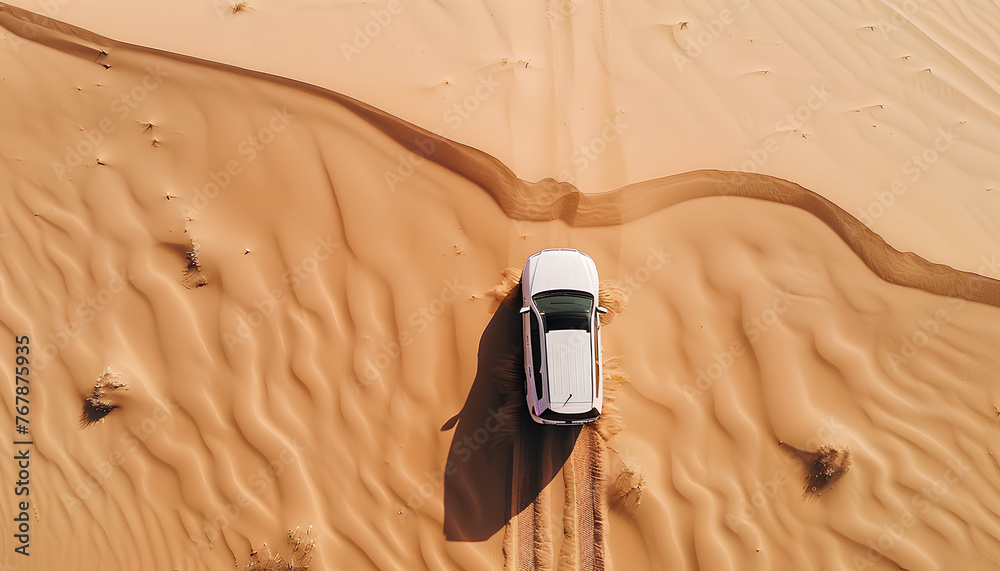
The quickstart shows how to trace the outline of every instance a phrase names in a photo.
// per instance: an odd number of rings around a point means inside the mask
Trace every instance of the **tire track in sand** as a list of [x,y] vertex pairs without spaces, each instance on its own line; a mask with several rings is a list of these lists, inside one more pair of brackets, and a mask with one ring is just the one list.
[[[515,450],[514,474],[512,495],[514,510],[519,506],[525,506],[512,520],[514,524],[514,540],[515,568],[519,570],[529,570],[546,571],[552,569],[552,541],[550,527],[549,488],[541,485],[539,466],[543,465],[545,456],[551,453],[551,441],[545,438],[537,439],[538,431],[529,429],[521,431]],[[537,494],[532,500],[531,496],[537,489]]]
[[529,496],[536,488],[531,480],[536,472],[533,468],[543,461],[552,443],[547,439],[535,440],[530,430],[522,433],[516,444],[513,486],[511,497],[513,506],[522,505],[527,506],[512,518],[504,530],[504,570],[550,570],[556,562],[558,570],[604,571],[606,504],[604,497],[605,477],[605,444],[596,429],[588,425],[582,428],[571,455],[562,468],[564,487],[563,535],[557,561],[553,561],[553,548],[551,507],[552,493],[548,486],[542,489],[533,500]]
[[605,556],[605,497],[604,442],[592,425],[586,425],[582,431],[574,449],[571,459],[573,476],[573,481],[567,483],[567,504],[571,486],[576,506],[576,536],[579,556],[578,569],[590,571],[603,571]]

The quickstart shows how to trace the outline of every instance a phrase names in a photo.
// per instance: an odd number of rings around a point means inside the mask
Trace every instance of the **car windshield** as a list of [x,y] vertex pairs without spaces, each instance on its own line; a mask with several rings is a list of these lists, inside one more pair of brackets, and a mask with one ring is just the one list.
[[593,308],[593,298],[585,294],[561,292],[550,292],[537,295],[533,298],[536,306],[543,317],[546,331],[573,329],[590,331],[590,315]]

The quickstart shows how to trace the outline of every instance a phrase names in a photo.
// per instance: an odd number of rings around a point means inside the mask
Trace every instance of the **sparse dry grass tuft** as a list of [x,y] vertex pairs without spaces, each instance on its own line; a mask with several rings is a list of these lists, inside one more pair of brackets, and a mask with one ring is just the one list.
[[642,495],[647,483],[644,474],[632,463],[623,463],[621,470],[613,485],[610,501],[612,508],[629,517],[633,517],[641,502]]
[[815,458],[806,465],[806,483],[804,495],[820,495],[825,491],[833,487],[834,483],[852,466],[851,453],[847,448],[840,450],[830,445],[822,445],[815,454]]
[[840,448],[827,444],[821,445],[816,452],[802,450],[783,442],[779,442],[779,445],[785,448],[795,457],[803,462],[805,483],[803,497],[820,496],[834,485],[852,465],[851,452],[849,448]]
[[122,373],[113,373],[110,365],[100,376],[94,386],[91,395],[85,399],[80,419],[81,426],[86,427],[102,420],[115,409],[120,407],[105,398],[109,392],[119,389],[127,389],[126,383],[119,381]]
[[207,285],[207,279],[200,274],[202,268],[199,257],[199,250],[200,246],[192,241],[189,249],[185,254],[186,265],[183,276],[183,283],[189,290]]
[[[245,569],[252,569],[258,571],[305,571],[309,568],[317,539],[310,537],[312,526],[308,527],[304,535],[298,527],[294,530],[289,529],[287,545],[292,548],[287,560],[279,553],[273,553],[264,543],[263,548],[267,553],[267,559],[262,559],[259,550],[251,550]],[[240,565],[239,560],[236,567]]]
[[249,11],[253,9],[249,6],[249,2],[245,1],[241,1],[235,3],[232,8],[232,14],[236,14]]

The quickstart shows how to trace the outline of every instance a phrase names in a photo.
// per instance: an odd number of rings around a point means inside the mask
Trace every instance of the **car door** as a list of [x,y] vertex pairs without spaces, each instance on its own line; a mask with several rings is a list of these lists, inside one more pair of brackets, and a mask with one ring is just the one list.
[[541,412],[548,408],[548,391],[544,383],[547,372],[543,369],[546,357],[547,347],[543,340],[544,331],[542,327],[540,317],[534,309],[530,314],[531,338],[534,350],[532,354],[534,377],[534,387],[536,400],[538,404],[536,407],[536,412]]
[[532,356],[534,348],[531,342],[530,323],[530,318],[532,311],[521,312],[524,355],[525,389],[529,402],[535,402],[535,398],[531,394],[531,381],[533,378],[533,360]]
[[603,348],[601,343],[600,320],[600,314],[595,310],[593,318],[594,344],[595,368],[595,401],[600,402],[603,397]]
[[532,306],[531,310],[522,314],[522,327],[524,338],[525,380],[525,388],[530,403],[538,403],[534,410],[539,411],[544,410],[544,393],[542,383],[542,368],[544,348],[541,338],[540,321],[536,312]]

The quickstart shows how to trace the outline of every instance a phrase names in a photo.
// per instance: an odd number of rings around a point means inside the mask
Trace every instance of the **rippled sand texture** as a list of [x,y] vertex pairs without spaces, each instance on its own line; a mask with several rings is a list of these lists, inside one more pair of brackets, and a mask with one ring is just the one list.
[[[491,568],[505,563],[504,522],[480,520],[512,504],[504,471],[464,504],[448,504],[449,477],[505,465],[504,424],[473,399],[483,356],[500,354],[519,334],[489,327],[507,317],[487,292],[538,248],[570,245],[592,254],[603,278],[616,280],[629,298],[627,310],[606,329],[605,354],[618,356],[631,381],[616,396],[625,427],[607,446],[608,518],[603,527],[608,567],[694,569],[990,569],[1000,560],[1000,477],[995,452],[1000,287],[996,281],[898,253],[834,204],[794,184],[766,177],[701,170],[589,196],[550,180],[527,184],[485,153],[431,135],[362,103],[308,85],[117,42],[2,7],[0,160],[2,319],[8,338],[29,333],[33,350],[32,556],[18,560],[7,532],[0,561],[15,568],[190,569],[228,568],[268,554],[292,557],[288,529],[315,539],[312,568]],[[824,443],[850,448],[854,466],[823,495],[804,497],[802,467],[777,442],[812,451]],[[551,475],[534,520],[549,522],[534,538],[562,537],[563,491],[579,480]],[[103,420],[81,426],[83,405],[107,367],[127,386],[101,393],[114,407]],[[456,513],[491,533],[465,541],[446,525]],[[418,164],[399,187],[386,180],[403,159]],[[5,392],[1,423],[13,426],[11,392]],[[0,494],[4,514],[14,514],[14,494]],[[575,560],[555,544],[547,556]]]

